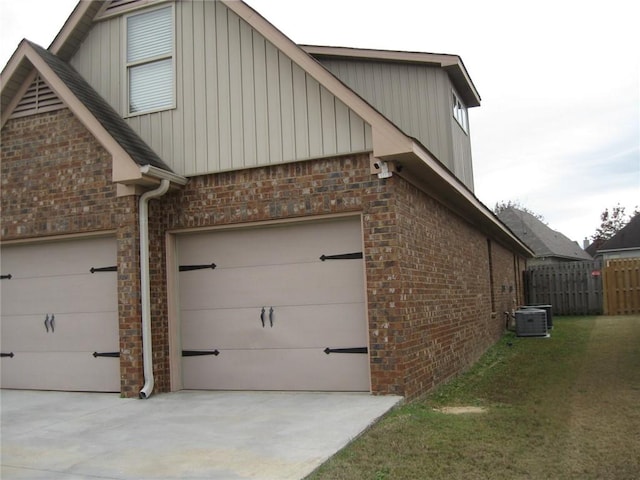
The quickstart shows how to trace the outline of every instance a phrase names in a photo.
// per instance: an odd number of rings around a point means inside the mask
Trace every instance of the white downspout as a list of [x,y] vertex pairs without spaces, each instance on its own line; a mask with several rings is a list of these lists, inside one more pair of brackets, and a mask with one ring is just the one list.
[[150,286],[149,271],[149,245],[148,222],[148,206],[149,200],[162,196],[168,191],[170,184],[170,180],[162,178],[160,186],[156,189],[148,191],[141,195],[139,202],[140,257],[141,285],[142,334],[143,352],[143,362],[145,383],[139,394],[140,399],[145,399],[149,397],[153,391],[154,385],[152,350]]

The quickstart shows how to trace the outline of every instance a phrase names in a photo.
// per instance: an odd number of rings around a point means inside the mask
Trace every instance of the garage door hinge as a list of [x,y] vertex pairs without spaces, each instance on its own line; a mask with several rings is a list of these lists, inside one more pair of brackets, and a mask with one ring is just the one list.
[[212,351],[206,350],[183,350],[182,352],[182,356],[184,357],[197,356],[201,356],[212,355],[217,356],[221,353],[216,349]]
[[185,271],[189,271],[207,269],[213,269],[217,268],[215,263],[210,263],[212,264],[204,265],[183,265],[179,266],[179,270],[180,272]]
[[14,353],[12,352],[10,353],[0,353],[0,357],[2,358],[7,357],[13,358],[14,357]]
[[93,267],[90,269],[90,273],[103,272],[116,272],[117,270],[117,266],[110,266],[108,267],[101,267],[95,268],[97,267]]
[[325,255],[323,254],[319,259],[323,261],[328,260],[334,260],[357,259],[362,259],[363,257],[363,253],[361,252],[355,252],[353,253],[342,254],[330,255]]
[[107,357],[116,358],[120,357],[120,352],[101,352],[103,353],[94,352],[93,354],[94,358],[101,357]]
[[12,277],[11,273],[6,275],[0,275],[0,279],[2,280],[7,279],[11,279]]
[[338,348],[332,349],[328,347],[324,349],[324,354],[325,352],[328,356],[330,353],[336,353],[359,354],[364,354],[368,353],[368,348],[366,347],[344,348]]

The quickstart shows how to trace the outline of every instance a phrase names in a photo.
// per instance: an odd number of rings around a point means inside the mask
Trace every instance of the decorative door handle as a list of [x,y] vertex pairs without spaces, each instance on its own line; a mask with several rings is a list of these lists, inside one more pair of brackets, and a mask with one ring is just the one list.
[[265,307],[263,307],[261,311],[260,317],[263,329],[265,326]]
[[273,328],[274,318],[274,311],[273,307],[270,307],[269,316],[270,327]]
[[53,313],[50,318],[48,314],[46,314],[44,325],[47,332],[48,333],[49,332],[49,328],[51,328],[51,332],[54,333],[55,329],[55,317]]

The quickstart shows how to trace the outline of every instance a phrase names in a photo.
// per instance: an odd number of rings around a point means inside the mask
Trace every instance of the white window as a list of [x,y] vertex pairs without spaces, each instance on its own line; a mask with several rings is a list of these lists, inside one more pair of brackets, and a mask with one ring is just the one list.
[[175,104],[174,43],[174,17],[172,5],[158,9],[131,15],[126,17],[126,29],[127,45],[126,49],[127,101],[128,114],[133,115],[172,108]]
[[455,91],[452,91],[453,112],[453,116],[465,132],[468,132],[468,120],[467,109],[458,96]]

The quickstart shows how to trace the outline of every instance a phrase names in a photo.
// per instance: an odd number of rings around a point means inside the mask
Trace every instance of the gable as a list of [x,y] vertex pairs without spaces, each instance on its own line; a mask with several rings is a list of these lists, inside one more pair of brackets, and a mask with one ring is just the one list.
[[[371,126],[284,53],[221,2],[196,0],[192,2],[176,2],[175,7],[176,108],[126,118],[127,123],[179,174],[196,175],[372,150]],[[122,116],[126,117],[126,67],[121,57],[126,41],[122,33],[126,16],[120,15],[95,22],[91,31],[70,62],[104,99]]]

